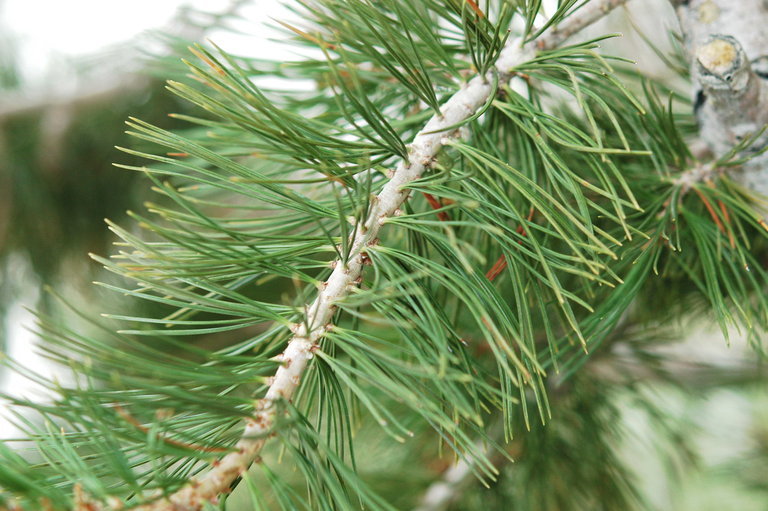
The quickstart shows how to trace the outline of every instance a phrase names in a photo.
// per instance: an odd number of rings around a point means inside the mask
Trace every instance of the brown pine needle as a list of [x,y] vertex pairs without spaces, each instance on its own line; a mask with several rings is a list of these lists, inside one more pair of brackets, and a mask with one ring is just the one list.
[[[486,274],[486,278],[492,282],[507,266],[507,262],[506,257],[502,254],[497,260],[491,268]],[[516,229],[517,233],[523,236],[527,236],[525,229],[521,223]],[[527,220],[529,223],[532,219],[534,214],[534,209],[535,208],[531,207],[528,215]],[[519,239],[518,242],[520,244],[523,242]]]
[[485,14],[483,12],[474,0],[466,0],[466,2],[470,7],[477,15],[480,18],[485,18]]
[[694,186],[693,191],[697,194],[704,204],[710,215],[720,231],[724,234],[729,235],[728,232],[710,202],[701,192]]
[[193,47],[188,47],[189,51],[192,53],[205,63],[218,74],[225,77],[226,73],[222,67],[213,61],[207,56],[195,48]]
[[[439,200],[432,195],[426,192],[422,192],[424,196],[429,203],[432,207],[432,208],[437,210],[443,207]],[[437,211],[436,214],[440,221],[449,221],[450,217],[448,213],[444,211]]]

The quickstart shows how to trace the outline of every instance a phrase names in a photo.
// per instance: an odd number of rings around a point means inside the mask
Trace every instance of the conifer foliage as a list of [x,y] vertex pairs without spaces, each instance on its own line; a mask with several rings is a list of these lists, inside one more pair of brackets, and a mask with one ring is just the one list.
[[[141,166],[117,166],[144,174],[157,197],[127,225],[109,225],[119,239],[112,257],[93,256],[118,277],[100,285],[150,304],[155,315],[110,311],[90,328],[74,328],[40,317],[47,356],[73,369],[73,381],[65,383],[13,366],[50,389],[51,399],[37,402],[6,396],[26,437],[0,445],[0,498],[6,509],[146,510],[253,509],[353,510],[444,509],[457,499],[464,510],[484,505],[460,491],[475,478],[496,487],[504,509],[641,509],[644,501],[613,443],[621,433],[610,384],[589,366],[611,364],[611,348],[619,342],[636,354],[632,364],[653,373],[657,360],[643,354],[648,345],[664,341],[663,325],[691,308],[715,317],[724,331],[742,327],[759,351],[759,334],[768,321],[765,226],[756,194],[731,179],[731,172],[756,155],[754,132],[725,154],[700,158],[688,149],[697,132],[687,100],[640,76],[629,62],[599,52],[601,38],[574,43],[569,38],[625,2],[618,0],[561,0],[554,15],[544,17],[540,0],[295,0],[302,24],[281,23],[287,41],[319,56],[284,63],[230,54],[212,44],[194,46],[185,62],[189,78],[169,82],[168,90],[198,107],[199,115],[178,115],[190,128],[172,133],[133,117],[127,123],[138,144],[122,150],[147,162]],[[315,83],[311,92],[268,90],[255,86],[264,75]]]

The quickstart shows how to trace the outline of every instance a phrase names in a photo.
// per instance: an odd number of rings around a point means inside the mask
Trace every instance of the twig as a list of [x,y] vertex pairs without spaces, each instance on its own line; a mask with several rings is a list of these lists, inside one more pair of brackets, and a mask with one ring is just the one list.
[[[680,203],[690,190],[694,188],[698,184],[712,181],[725,172],[725,168],[717,166],[711,163],[707,164],[698,163],[681,173],[672,183],[674,187],[679,187],[680,191],[677,195],[677,202]],[[657,218],[663,218],[669,210],[673,196],[664,203],[661,211],[657,214]]]
[[[175,493],[152,503],[132,508],[136,511],[196,511],[230,488],[230,484],[255,461],[270,435],[278,417],[279,401],[290,401],[321,337],[332,325],[332,318],[337,309],[334,303],[344,298],[362,274],[365,264],[370,262],[365,251],[378,242],[378,232],[390,217],[398,214],[409,193],[407,185],[420,177],[428,169],[439,150],[456,134],[454,126],[461,124],[477,112],[486,102],[493,91],[491,73],[485,76],[476,76],[466,84],[443,105],[440,115],[433,116],[415,137],[409,148],[409,159],[399,163],[390,180],[372,201],[369,215],[350,242],[352,247],[347,261],[337,261],[333,272],[323,285],[316,299],[307,309],[305,321],[292,327],[294,335],[280,358],[281,363],[264,398],[258,401],[253,416],[247,421],[242,438],[235,446],[235,451],[221,458],[208,473],[186,485]],[[543,36],[533,44],[522,45],[519,39],[509,42],[499,55],[495,71],[502,80],[509,79],[515,67],[533,58],[537,49],[555,48],[571,35],[599,19],[627,0],[597,0],[569,18],[557,30]]]
[[674,182],[675,186],[680,186],[681,190],[681,195],[685,194],[697,184],[709,181],[723,173],[724,169],[716,166],[707,164],[707,165],[699,163],[680,174]]
[[[187,443],[183,442],[157,434],[154,437],[166,444],[186,449],[195,450],[203,452],[216,452],[220,453],[230,451],[227,448],[211,447],[203,445]],[[151,430],[142,424],[119,404],[115,404],[114,407],[115,411],[127,422],[143,433],[150,434]]]
[[[729,169],[726,167],[718,166],[714,163],[704,165],[699,163],[695,166],[685,171],[674,181],[674,185],[680,188],[677,198],[677,203],[682,203],[682,201],[689,191],[693,190],[701,200],[719,230],[728,237],[731,248],[735,248],[736,242],[730,223],[730,215],[727,207],[723,201],[718,198],[717,203],[722,214],[722,221],[720,218],[711,203],[701,191],[695,187],[701,183],[705,183],[709,188],[714,188],[713,179],[718,178]],[[674,196],[667,199],[663,206],[662,210],[657,216],[657,218],[662,218],[666,216]]]
[[[460,496],[462,491],[468,487],[475,478],[476,471],[469,460],[461,458],[443,472],[438,480],[434,481],[425,491],[418,505],[413,511],[443,511]],[[504,454],[491,448],[486,441],[477,442],[477,447],[490,456],[491,465],[498,468],[510,460],[509,453]],[[503,436],[504,430],[502,421],[495,421],[489,428],[489,436],[499,442]]]
[[575,15],[569,17],[561,24],[553,28],[549,33],[539,40],[539,49],[548,49],[553,48],[561,44],[567,39],[604,17],[614,9],[626,3],[629,0],[598,0],[589,3],[578,11]]

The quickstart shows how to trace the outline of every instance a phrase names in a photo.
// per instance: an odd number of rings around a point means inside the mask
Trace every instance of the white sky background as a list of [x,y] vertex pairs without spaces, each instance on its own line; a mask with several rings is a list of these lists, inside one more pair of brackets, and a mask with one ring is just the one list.
[[104,46],[129,39],[137,33],[153,25],[161,25],[173,15],[182,2],[177,0],[133,0],[129,2],[94,0],[70,0],[63,2],[52,0],[5,0],[3,16],[6,27],[21,38],[24,51],[22,55],[26,67],[40,68],[52,56],[72,56],[90,53]]
[[[68,61],[97,54],[112,46],[129,41],[146,30],[166,27],[180,8],[185,5],[213,13],[224,12],[231,2],[227,0],[132,0],[128,2],[113,0],[0,0],[0,31],[8,31],[19,44],[23,76],[31,87],[40,87],[52,74],[61,73]],[[253,0],[239,10],[244,19],[231,24],[244,33],[240,35],[229,32],[213,32],[209,37],[225,50],[234,54],[265,55],[278,59],[291,57],[290,50],[267,40],[274,35],[264,24],[272,18],[289,19],[296,17],[278,0]]]

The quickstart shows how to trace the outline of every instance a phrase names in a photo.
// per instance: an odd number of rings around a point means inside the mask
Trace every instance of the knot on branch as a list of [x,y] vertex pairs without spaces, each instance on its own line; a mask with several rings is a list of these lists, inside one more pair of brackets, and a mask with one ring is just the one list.
[[748,59],[741,45],[734,37],[728,35],[712,34],[696,51],[696,61],[699,80],[706,92],[719,91],[727,91],[731,93],[743,93],[747,88],[750,76],[750,67]]

